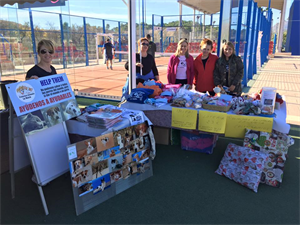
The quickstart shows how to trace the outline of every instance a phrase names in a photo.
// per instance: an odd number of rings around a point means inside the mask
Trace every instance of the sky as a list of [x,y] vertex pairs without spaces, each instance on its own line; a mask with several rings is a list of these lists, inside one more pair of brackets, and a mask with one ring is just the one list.
[[[60,7],[33,8],[34,14],[34,18],[40,18],[34,21],[35,24],[39,24],[39,26],[44,27],[51,17],[51,22],[55,27],[59,26],[59,21],[58,16],[37,12],[35,11],[53,12],[81,16],[111,20],[128,22],[128,10],[126,4],[127,0],[68,0],[66,2],[66,6]],[[164,22],[168,22],[178,20],[179,10],[179,5],[177,0],[144,0],[146,10],[145,14],[145,22],[152,25],[152,14],[164,16]],[[142,0],[136,0],[136,22],[142,21]],[[182,10],[182,15],[192,15],[189,17],[185,17],[186,20],[193,20],[193,9],[183,5]],[[22,24],[29,21],[29,17],[26,11],[19,13],[22,10],[18,10],[18,20]],[[273,24],[278,23],[280,18],[280,10],[273,10]],[[71,17],[71,23],[82,23],[82,18]],[[161,18],[156,16],[155,23],[159,23]],[[117,22],[111,22],[111,27],[117,26]],[[178,15],[172,17],[168,15]],[[93,23],[91,19],[89,23]],[[98,23],[96,20],[94,23]]]

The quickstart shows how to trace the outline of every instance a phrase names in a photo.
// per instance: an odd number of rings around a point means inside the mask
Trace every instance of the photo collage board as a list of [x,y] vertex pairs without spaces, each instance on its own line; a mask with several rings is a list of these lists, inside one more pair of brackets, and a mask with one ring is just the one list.
[[133,175],[137,176],[150,169],[150,159],[153,159],[155,155],[155,151],[152,146],[155,142],[153,133],[147,122],[145,122],[140,124],[132,126],[96,137],[87,139],[68,146],[69,163],[72,183],[73,188],[78,188],[78,193],[79,197],[88,194],[96,194],[104,191],[109,188],[114,183],[122,179],[126,179]]

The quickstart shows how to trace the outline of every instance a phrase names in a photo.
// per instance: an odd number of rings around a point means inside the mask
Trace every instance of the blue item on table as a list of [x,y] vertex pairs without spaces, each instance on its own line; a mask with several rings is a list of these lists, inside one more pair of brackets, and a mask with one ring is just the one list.
[[144,102],[148,97],[149,95],[153,94],[154,90],[153,89],[139,88],[135,88],[134,90],[133,88],[130,94],[127,99],[127,101],[137,103],[144,104]]

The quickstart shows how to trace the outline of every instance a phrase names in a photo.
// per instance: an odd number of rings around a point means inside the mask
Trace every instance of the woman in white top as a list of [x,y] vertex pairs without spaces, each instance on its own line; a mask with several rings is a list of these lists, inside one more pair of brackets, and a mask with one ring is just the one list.
[[194,76],[193,61],[193,57],[189,54],[188,49],[188,43],[187,39],[182,39],[178,42],[177,49],[175,53],[175,54],[171,56],[168,65],[167,76],[169,84],[188,84],[192,87]]

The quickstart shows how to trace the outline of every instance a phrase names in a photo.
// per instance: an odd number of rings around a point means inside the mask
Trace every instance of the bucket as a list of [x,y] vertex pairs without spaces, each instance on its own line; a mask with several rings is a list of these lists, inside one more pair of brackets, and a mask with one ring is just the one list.
[[8,104],[8,95],[5,85],[8,84],[18,82],[17,80],[7,80],[5,81],[0,81],[0,109],[7,109],[9,107]]
[[262,106],[262,113],[265,114],[273,114],[274,112],[276,96],[276,90],[278,89],[271,87],[263,87],[262,90],[261,100]]

